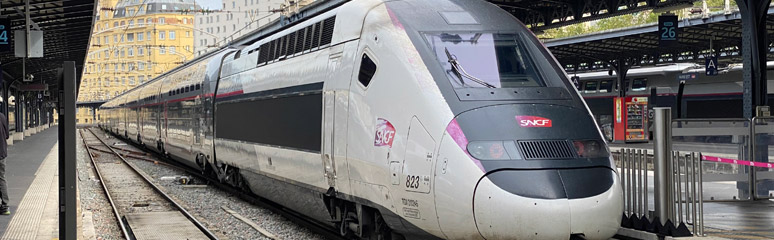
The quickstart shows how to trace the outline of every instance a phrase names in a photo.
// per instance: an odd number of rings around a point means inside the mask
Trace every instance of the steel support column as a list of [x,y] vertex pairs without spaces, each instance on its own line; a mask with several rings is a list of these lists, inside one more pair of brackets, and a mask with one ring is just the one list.
[[627,59],[617,59],[613,65],[612,63],[613,69],[616,73],[616,84],[618,87],[618,97],[626,97],[627,88],[625,80],[629,69],[630,69],[629,60]]
[[[758,115],[755,107],[764,106],[768,104],[767,99],[767,55],[769,51],[769,44],[766,27],[767,21],[767,13],[771,0],[736,0],[740,10],[742,23],[742,54],[744,67],[743,68],[743,91],[744,117],[750,119]],[[755,167],[747,167],[749,176],[748,181],[748,186],[744,189],[744,184],[737,183],[741,198],[748,197],[755,200],[758,191],[765,191],[766,193],[770,190],[765,186],[758,185]],[[763,161],[768,161],[768,137],[763,135],[758,135],[753,132],[750,144],[754,144],[753,153],[750,160],[758,162]]]
[[767,11],[771,0],[736,0],[740,10],[743,30],[742,35],[743,79],[743,109],[744,117],[749,119],[754,117],[754,108],[757,106],[763,106],[767,104],[767,81],[766,68],[768,48],[768,44],[766,26]]
[[59,197],[59,235],[60,239],[77,239],[77,233],[76,188],[76,175],[77,171],[76,154],[76,126],[75,122],[76,84],[76,71],[75,62],[70,61],[64,62],[63,70],[59,85],[59,118],[62,123],[59,128]]

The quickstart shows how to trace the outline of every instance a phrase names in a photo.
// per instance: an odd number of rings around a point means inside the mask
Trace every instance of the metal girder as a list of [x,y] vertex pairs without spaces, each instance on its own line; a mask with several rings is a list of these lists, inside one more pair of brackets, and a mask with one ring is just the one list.
[[594,20],[626,14],[630,14],[646,10],[683,5],[693,4],[696,0],[588,0],[523,0],[519,1],[509,0],[487,0],[490,2],[508,11],[528,26],[537,31],[552,28],[564,26],[576,23]]
[[[57,69],[62,68],[62,61],[74,61],[78,80],[82,72],[82,67],[85,59],[94,20],[96,0],[30,0],[29,5],[30,19],[36,23],[44,32],[44,57],[26,59],[27,72],[35,75],[35,81],[46,83],[55,87],[57,79]],[[0,0],[0,15],[10,18],[13,24],[12,29],[25,29],[25,15],[18,11],[25,11],[26,0]],[[23,78],[23,73],[21,69],[22,59],[14,57],[13,54],[0,54],[0,63],[5,71],[9,82]],[[12,33],[11,40],[15,39]]]
[[[742,26],[741,14],[737,12],[729,14],[718,14],[712,15],[708,18],[684,19],[680,21],[681,34],[679,43],[673,47],[659,47],[655,24],[642,26],[614,31],[545,41],[546,45],[562,65],[569,66],[583,65],[591,68],[599,61],[614,61],[621,57],[635,59],[634,64],[640,63],[644,65],[671,62],[686,62],[703,63],[703,59],[710,52],[709,41],[713,39],[713,47],[721,62],[725,63],[742,60],[741,46]],[[768,45],[769,49],[774,49],[772,39],[774,39],[774,26],[768,25],[765,31],[769,37]],[[774,19],[774,8],[766,7],[767,17],[761,21],[768,22]],[[773,55],[767,59],[774,59]]]

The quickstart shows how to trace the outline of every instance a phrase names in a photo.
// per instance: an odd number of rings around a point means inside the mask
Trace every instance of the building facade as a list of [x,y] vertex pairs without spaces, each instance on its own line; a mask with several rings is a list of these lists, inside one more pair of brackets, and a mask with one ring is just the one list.
[[[161,74],[193,58],[194,54],[194,12],[201,9],[191,0],[99,0],[97,16],[91,40],[78,97],[78,103],[97,102],[104,102]],[[98,114],[93,109],[82,107],[77,110],[76,121],[83,124],[96,123]]]
[[312,0],[222,0],[223,7],[220,11],[209,13],[203,13],[196,16],[195,50],[197,56],[219,48],[228,44],[232,41],[265,25],[279,18],[281,14],[286,13],[291,6],[296,8],[304,6],[314,1]]

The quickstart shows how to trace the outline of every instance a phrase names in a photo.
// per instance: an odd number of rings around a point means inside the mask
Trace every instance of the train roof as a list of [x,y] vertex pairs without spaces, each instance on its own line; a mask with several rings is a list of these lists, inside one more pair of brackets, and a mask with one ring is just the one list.
[[[670,72],[685,72],[702,67],[698,64],[688,63],[678,63],[676,64],[672,64],[660,66],[651,67],[633,68],[628,71],[627,76],[628,77],[649,76],[663,74]],[[606,79],[615,77],[617,75],[614,71],[610,76],[608,69],[603,71],[589,72],[576,74],[567,73],[572,76],[577,76],[581,78],[581,80]]]

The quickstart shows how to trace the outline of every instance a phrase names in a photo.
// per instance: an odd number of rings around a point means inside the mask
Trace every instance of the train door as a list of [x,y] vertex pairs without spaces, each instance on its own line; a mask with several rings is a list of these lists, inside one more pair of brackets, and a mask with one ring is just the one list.
[[346,65],[341,63],[346,59],[343,49],[347,49],[347,46],[353,47],[349,43],[342,45],[331,47],[331,52],[328,62],[328,76],[325,84],[323,94],[323,145],[322,154],[324,171],[329,187],[332,187],[341,192],[348,192],[350,188],[346,162],[348,107],[349,96],[348,89],[351,73]]
[[[336,188],[335,180],[336,178],[336,157],[333,153],[333,150],[335,142],[334,134],[336,125],[335,121],[336,107],[336,98],[335,89],[326,89],[323,93],[323,106],[324,110],[323,133],[323,142],[322,155],[324,174],[330,188]],[[330,56],[328,66],[329,79],[334,79],[333,77],[337,69],[341,62],[341,54],[335,54]]]

